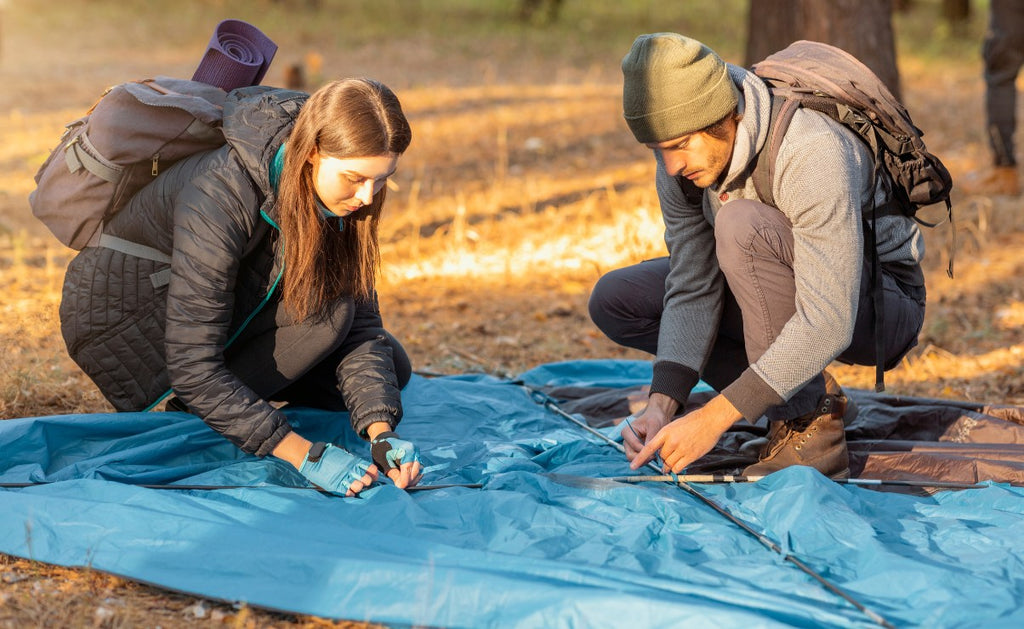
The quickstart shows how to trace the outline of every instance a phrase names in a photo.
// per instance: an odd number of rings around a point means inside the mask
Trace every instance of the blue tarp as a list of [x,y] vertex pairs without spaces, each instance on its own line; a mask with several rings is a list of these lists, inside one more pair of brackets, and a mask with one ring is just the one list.
[[[91,414],[0,421],[0,483],[49,482],[0,492],[0,552],[65,566],[85,566],[203,597],[304,614],[400,625],[459,627],[876,627],[872,619],[682,489],[666,484],[625,484],[593,479],[631,474],[620,452],[535,401],[523,387],[485,376],[429,378],[414,377],[404,393],[406,415],[400,431],[419,445],[428,470],[424,484],[483,483],[483,489],[453,488],[407,493],[384,483],[351,500],[297,487],[303,479],[280,461],[247,457],[192,416],[176,413]],[[789,468],[755,484],[699,485],[699,490],[895,626],[1016,627],[1024,625],[1024,489],[999,484],[921,497],[835,484],[808,468]],[[649,366],[642,362],[578,361],[544,366],[522,375],[529,385],[631,386],[649,380]],[[367,454],[342,415],[297,408],[288,415],[306,436],[335,441]],[[247,485],[244,489],[167,491],[138,484]]]

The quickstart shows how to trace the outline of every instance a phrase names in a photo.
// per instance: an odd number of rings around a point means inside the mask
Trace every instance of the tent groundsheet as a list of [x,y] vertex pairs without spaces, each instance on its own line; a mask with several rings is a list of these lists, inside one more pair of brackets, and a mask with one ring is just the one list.
[[[39,483],[28,487],[0,489],[0,552],[63,566],[84,566],[202,597],[297,613],[406,626],[473,627],[871,627],[879,621],[842,598],[782,557],[792,555],[893,626],[960,627],[1024,627],[1024,490],[1003,481],[963,491],[888,492],[834,483],[809,468],[789,468],[755,483],[694,485],[695,489],[778,545],[778,553],[681,488],[667,483],[622,483],[604,479],[631,474],[622,453],[539,402],[535,390],[576,392],[564,407],[579,408],[586,392],[626,391],[650,381],[649,363],[625,361],[576,361],[542,366],[520,377],[530,388],[487,376],[414,377],[405,391],[401,434],[417,443],[427,469],[423,484],[482,484],[405,493],[386,482],[350,499],[319,493],[283,462],[246,456],[192,415],[160,412],[55,416],[0,421],[0,483]],[[333,441],[368,456],[367,446],[351,433],[346,416],[308,409],[291,409],[288,417],[306,436]],[[165,490],[140,485],[238,486],[238,488]],[[871,471],[871,456],[858,457],[859,469]],[[903,434],[895,451],[911,453]],[[994,445],[1005,462],[1007,444]]]

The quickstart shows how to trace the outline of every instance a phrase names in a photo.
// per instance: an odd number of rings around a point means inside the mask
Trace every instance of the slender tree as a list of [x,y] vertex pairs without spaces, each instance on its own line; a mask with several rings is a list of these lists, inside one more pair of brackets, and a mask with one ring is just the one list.
[[942,16],[949,28],[951,33],[955,35],[963,35],[967,32],[971,14],[971,7],[970,0],[943,0],[942,5]]
[[942,13],[944,18],[951,23],[965,22],[969,19],[971,12],[970,0],[943,0],[942,5]]

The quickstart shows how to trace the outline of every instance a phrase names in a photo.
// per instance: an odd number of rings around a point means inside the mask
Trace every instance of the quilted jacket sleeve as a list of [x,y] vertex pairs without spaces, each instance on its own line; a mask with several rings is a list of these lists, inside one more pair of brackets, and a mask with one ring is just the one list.
[[387,422],[393,430],[402,417],[399,385],[393,359],[393,351],[383,327],[376,296],[373,300],[357,303],[353,325],[341,349],[345,355],[337,369],[338,379],[345,404],[349,410],[353,429],[361,436],[365,437],[367,427],[374,422]]
[[291,429],[283,414],[243,383],[225,366],[224,351],[229,335],[235,301],[235,288],[240,262],[255,226],[262,197],[247,177],[239,177],[237,169],[228,161],[192,180],[177,197],[174,204],[174,245],[167,305],[166,356],[170,381],[177,395],[208,424],[246,452],[262,456],[268,455]]

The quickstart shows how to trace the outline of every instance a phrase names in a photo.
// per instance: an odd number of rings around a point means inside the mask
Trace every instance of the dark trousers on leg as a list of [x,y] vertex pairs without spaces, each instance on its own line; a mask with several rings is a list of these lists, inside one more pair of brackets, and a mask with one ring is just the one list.
[[[716,220],[716,239],[720,244],[717,251],[719,266],[726,279],[723,314],[713,348],[700,377],[720,392],[766,351],[795,312],[796,292],[792,266],[793,254],[792,228],[785,216],[773,207],[751,201],[735,201],[722,207]],[[592,321],[612,340],[622,345],[656,354],[666,281],[670,263],[667,256],[613,271],[600,278],[591,295],[589,306]],[[925,287],[906,286],[882,270],[886,331],[885,366],[893,366],[916,344],[924,313]],[[837,360],[851,364],[875,365],[874,304],[870,279],[870,259],[864,259],[859,304],[852,342]],[[790,419],[811,411],[825,392],[824,377],[819,373],[787,401],[767,413],[770,420]]]
[[[225,353],[226,365],[247,385],[267,400],[287,402],[295,405],[341,411],[346,410],[338,385],[337,369],[343,358],[362,340],[349,338],[356,309],[352,300],[344,300],[327,317],[297,322],[280,303],[269,304],[248,324],[239,337]],[[411,376],[411,363],[402,345],[390,333],[384,332],[392,351],[399,387],[404,388]]]

